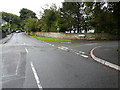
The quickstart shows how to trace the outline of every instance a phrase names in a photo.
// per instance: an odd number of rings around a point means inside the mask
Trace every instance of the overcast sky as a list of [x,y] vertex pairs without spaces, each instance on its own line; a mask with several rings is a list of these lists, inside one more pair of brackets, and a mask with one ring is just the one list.
[[3,11],[10,13],[12,13],[18,15],[19,15],[19,13],[20,9],[25,8],[27,8],[33,11],[38,15],[40,14],[38,13],[42,10],[41,7],[45,7],[45,4],[48,4],[50,7],[53,2],[55,4],[59,7],[63,6],[62,5],[61,1],[62,2],[65,0],[1,0],[0,3],[0,12]]

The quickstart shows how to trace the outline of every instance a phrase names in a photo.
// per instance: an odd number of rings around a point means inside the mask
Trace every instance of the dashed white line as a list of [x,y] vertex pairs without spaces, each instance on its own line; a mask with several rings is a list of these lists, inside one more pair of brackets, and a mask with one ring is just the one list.
[[82,57],[87,58],[89,57],[86,55],[81,55]]
[[93,44],[89,43],[91,44],[84,44],[87,45],[96,45],[98,43],[91,43]]
[[54,47],[56,45],[50,45]]
[[84,54],[86,53],[82,51],[81,51],[78,52]]
[[9,77],[16,76],[18,74],[15,74],[11,75],[4,75],[1,77],[5,78],[3,77]]
[[18,74],[18,70],[20,63],[20,59],[19,59],[16,70],[16,76]]
[[36,71],[34,66],[32,62],[31,63],[31,67],[36,81],[38,88],[42,88],[39,78]]
[[[61,50],[69,51],[69,50],[74,53],[78,55],[81,55],[82,57],[84,57],[84,58],[88,58],[88,56],[87,55],[84,55],[86,53],[82,51],[77,51],[77,50],[69,49],[68,47],[64,47],[64,46],[58,47],[59,49],[61,49]],[[82,55],[81,54],[82,54]]]
[[25,49],[28,54],[28,49],[26,47]]
[[[85,58],[89,58],[88,57],[87,55],[83,55],[84,54],[86,53],[82,51],[78,51],[76,50],[70,49],[70,51],[76,53],[74,54],[80,55],[80,52],[82,54],[81,56]],[[69,51],[69,48],[64,46],[59,46],[61,47],[56,47],[62,50]],[[55,46],[49,43],[45,43],[50,45],[53,46]]]
[[76,51],[75,54],[79,55],[78,51],[77,53]]
[[45,43],[47,44],[54,47],[55,45],[49,43]]

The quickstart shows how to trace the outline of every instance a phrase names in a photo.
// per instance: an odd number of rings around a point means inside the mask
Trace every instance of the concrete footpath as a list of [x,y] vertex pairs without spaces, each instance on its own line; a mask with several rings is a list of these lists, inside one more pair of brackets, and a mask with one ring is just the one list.
[[107,66],[111,67],[115,69],[117,68],[117,70],[120,69],[120,61],[119,60],[120,52],[118,52],[117,48],[118,50],[118,46],[110,46],[104,47],[106,46],[99,46],[101,47],[97,47],[91,50],[91,54],[92,58],[98,62],[99,62]]
[[2,39],[0,39],[0,44],[4,44],[5,43],[9,40],[10,40],[10,39],[13,35],[13,33],[8,35],[4,38]]
[[94,51],[94,55],[98,57],[99,58],[106,60],[109,62],[114,63],[112,64],[120,65],[120,63],[118,61],[118,53],[117,48],[119,47],[98,47],[100,48],[96,48]]

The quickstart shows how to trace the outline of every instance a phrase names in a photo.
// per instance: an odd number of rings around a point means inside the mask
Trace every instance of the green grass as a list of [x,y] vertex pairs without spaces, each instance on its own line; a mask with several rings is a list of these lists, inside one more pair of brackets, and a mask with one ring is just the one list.
[[120,52],[120,47],[118,47],[118,51]]
[[55,38],[43,37],[31,36],[32,37],[38,40],[44,41],[57,42],[72,42],[72,40],[63,39]]

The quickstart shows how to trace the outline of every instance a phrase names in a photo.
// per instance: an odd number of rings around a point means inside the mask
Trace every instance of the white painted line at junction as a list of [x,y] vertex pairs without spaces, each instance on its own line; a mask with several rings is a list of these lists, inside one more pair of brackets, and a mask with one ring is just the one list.
[[28,49],[26,47],[25,49],[28,54]]
[[87,58],[89,57],[86,55],[81,55],[82,57]]
[[86,53],[82,51],[81,51],[78,52],[84,54]]
[[16,70],[16,76],[18,74],[18,70],[20,63],[20,59],[19,59]]
[[54,47],[55,45],[49,43],[45,43],[47,44]]
[[47,44],[52,45],[50,43]]
[[90,54],[93,59],[94,60],[100,63],[112,68],[116,70],[120,71],[120,66],[117,65],[109,62],[105,60],[99,58],[94,55],[93,52],[95,49],[100,47],[102,46],[98,46],[98,47],[93,48],[90,53]]
[[[86,53],[82,51],[78,51],[73,49],[69,49],[68,47],[62,46],[61,47],[57,47],[62,50],[69,51],[78,55],[83,54],[84,54]],[[87,58],[89,57],[85,55],[84,55],[81,56]]]
[[5,77],[12,77],[17,75],[18,74],[15,74],[11,75],[5,75],[1,76],[4,78]]
[[50,43],[45,43],[48,44]]
[[56,45],[50,45],[54,47]]
[[87,45],[95,45],[99,43],[91,43],[89,44],[84,44]]
[[75,54],[80,55],[80,53],[76,52],[75,53]]
[[31,63],[31,67],[36,81],[38,88],[42,88],[40,81],[35,68],[32,62]]

